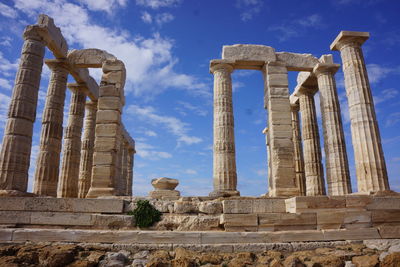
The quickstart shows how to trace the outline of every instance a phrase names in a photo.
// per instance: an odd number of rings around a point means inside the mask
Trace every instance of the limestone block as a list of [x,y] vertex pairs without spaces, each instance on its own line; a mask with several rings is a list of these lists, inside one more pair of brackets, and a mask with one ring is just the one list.
[[95,164],[98,165],[112,165],[116,164],[116,157],[117,153],[115,152],[94,152],[93,155],[93,162],[97,163]]
[[325,240],[325,238],[322,231],[316,230],[303,230],[299,231],[287,231],[275,232],[267,233],[267,238],[268,238],[273,242],[286,242],[307,241],[320,241]]
[[204,215],[172,214],[164,214],[162,220],[151,228],[157,230],[182,231],[206,231],[221,230],[219,227],[219,216]]
[[13,241],[21,241],[44,242],[73,242],[96,243],[137,243],[138,232],[132,231],[112,231],[90,230],[71,230],[49,229],[23,229],[21,230],[15,230],[13,234]]
[[250,61],[260,61],[264,62],[269,61],[276,61],[275,49],[271,47],[262,45],[249,45],[237,44],[235,45],[223,46],[222,59],[228,60],[243,61],[247,62]]
[[113,85],[101,85],[99,89],[99,96],[102,97],[120,97],[122,92],[120,88],[118,88]]
[[375,223],[385,223],[400,222],[400,210],[393,210],[388,209],[384,210],[372,210],[372,222]]
[[133,216],[127,215],[115,215],[97,214],[93,214],[92,217],[92,222],[95,227],[102,227],[110,229],[126,229],[135,228],[135,221]]
[[317,221],[317,217],[315,213],[297,213],[299,214],[291,213],[267,213],[265,214],[260,214],[258,215],[259,219],[259,225],[312,225],[316,225]]
[[110,54],[103,50],[91,48],[91,49],[72,50],[68,52],[68,59],[71,64],[77,66],[75,67],[84,68],[101,68],[103,64],[104,61],[109,60],[116,60],[116,57]]
[[77,213],[52,212],[51,212],[31,212],[31,224],[42,225],[65,225],[88,226],[93,225],[91,214]]
[[257,214],[222,214],[220,218],[220,224],[224,224],[226,226],[240,226],[238,227],[245,226],[257,226],[258,224],[258,218]]
[[278,212],[285,212],[285,199],[273,198],[261,198],[259,199],[245,199],[223,200],[222,202],[223,208],[223,212],[228,214],[243,213],[241,214],[248,213],[255,213]]
[[27,198],[21,197],[2,197],[0,203],[0,211],[15,211],[24,210],[25,206],[25,201],[26,203]]
[[222,213],[223,209],[222,202],[220,201],[203,201],[198,203],[198,208],[199,212],[209,214],[218,214]]
[[176,201],[174,204],[174,213],[196,213],[198,212],[198,208],[197,203],[196,203],[192,201]]
[[384,225],[379,225],[377,228],[379,229],[379,233],[381,238],[400,238],[400,225],[390,225],[382,224]]
[[176,200],[180,198],[180,192],[176,190],[155,190],[149,192],[149,197],[155,199]]
[[68,45],[61,32],[60,28],[56,27],[52,18],[44,14],[40,14],[38,20],[37,24],[41,34],[46,43],[49,48],[57,58],[66,58],[68,50]]
[[277,52],[276,55],[278,61],[284,62],[286,66],[289,71],[312,71],[315,65],[319,63],[319,60],[310,54],[303,54],[284,52]]
[[157,189],[166,190],[173,190],[178,186],[179,182],[177,179],[170,178],[164,177],[160,177],[162,178],[158,178],[152,179],[151,183],[153,187],[157,190]]
[[365,195],[347,195],[346,198],[346,207],[349,208],[364,208],[373,201],[373,196]]
[[297,197],[290,198],[285,200],[286,204],[286,208],[288,212],[294,213],[305,212],[315,212],[322,209],[330,209],[345,208],[346,204],[346,199],[338,197],[316,196],[301,196]]
[[97,137],[96,139],[97,141],[94,145],[94,149],[99,152],[104,152],[113,150],[119,147],[120,141],[117,137]]
[[399,210],[400,208],[400,198],[398,197],[375,197],[371,200],[373,201],[365,207],[369,210],[379,210],[384,209]]
[[3,242],[12,241],[12,236],[14,229],[0,229],[0,241]]
[[114,110],[121,111],[122,106],[122,102],[120,98],[121,97],[107,96],[103,96],[105,97],[100,97],[98,103],[98,109],[101,110]]
[[[118,135],[120,131],[120,125],[115,123],[111,123],[107,124],[96,124],[96,130],[95,128],[96,137],[114,137]],[[97,143],[96,141],[95,143]]]
[[[115,174],[115,166],[113,165],[101,165],[97,166],[93,166],[92,172],[92,177],[113,177]],[[105,185],[103,186],[107,187],[109,181],[104,181],[107,185]]]
[[157,201],[151,202],[155,207],[155,208],[161,212],[166,213],[173,213],[174,203],[173,201],[167,201],[163,200],[161,201]]
[[324,235],[324,239],[327,240],[356,240],[375,239],[380,238],[380,236],[376,228],[364,228],[362,229],[353,229],[349,230],[345,229],[333,230],[322,230]]
[[247,243],[263,243],[267,242],[266,235],[265,233],[239,232],[234,233],[220,232],[202,232],[201,235],[201,243],[204,244],[224,244]]
[[30,224],[31,222],[30,216],[31,214],[30,212],[20,211],[0,211],[0,224]]
[[137,243],[170,243],[193,244],[201,244],[201,233],[195,232],[182,232],[160,231],[141,231],[137,234],[138,239]]
[[120,111],[116,110],[99,110],[97,113],[96,121],[100,123],[119,123],[121,120],[121,115]]

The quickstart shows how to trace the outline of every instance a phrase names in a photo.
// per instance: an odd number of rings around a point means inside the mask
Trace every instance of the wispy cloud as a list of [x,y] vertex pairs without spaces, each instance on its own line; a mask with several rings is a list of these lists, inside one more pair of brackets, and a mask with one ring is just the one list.
[[18,15],[17,11],[13,8],[9,6],[2,3],[0,3],[0,14],[6,17],[11,18],[16,18]]
[[392,113],[387,117],[385,122],[385,126],[390,127],[395,125],[400,122],[400,112],[395,112],[393,113]]
[[377,64],[367,64],[367,69],[370,83],[377,83],[391,74],[400,74],[400,67],[388,67]]
[[146,12],[143,12],[141,17],[142,21],[146,23],[151,24],[153,21],[152,17],[150,13],[145,11]]
[[177,137],[178,146],[181,144],[185,144],[189,145],[199,143],[203,140],[198,137],[189,135],[188,133],[190,129],[188,124],[175,117],[163,115],[158,114],[154,108],[150,106],[146,106],[142,107],[138,105],[131,105],[126,108],[126,113],[131,115],[135,115],[142,120],[153,125],[161,126],[169,132]]
[[288,21],[278,25],[273,25],[267,28],[268,31],[275,32],[277,33],[278,39],[281,42],[285,41],[292,38],[297,37],[304,33],[307,29],[311,28],[316,29],[320,28],[324,28],[326,25],[323,23],[322,16],[318,14],[311,14],[311,15],[294,20]]
[[398,96],[400,92],[398,90],[391,88],[390,89],[386,89],[382,91],[381,91],[379,95],[375,95],[373,96],[374,100],[374,104],[376,105],[392,99],[397,97]]
[[9,105],[11,98],[7,95],[0,93],[0,128],[4,128],[7,117],[7,113],[9,106]]
[[237,0],[235,5],[241,12],[240,16],[242,21],[248,21],[252,19],[261,12],[263,5],[263,1],[261,0]]
[[0,87],[5,89],[10,90],[12,89],[12,83],[11,81],[6,79],[0,78]]
[[87,6],[88,10],[99,11],[103,11],[109,13],[120,7],[124,7],[126,6],[128,1],[126,0],[77,0]]
[[171,7],[176,6],[181,3],[181,0],[136,0],[136,4],[140,6],[156,9],[164,7]]
[[157,148],[152,145],[145,143],[141,141],[137,141],[135,145],[136,153],[139,157],[150,160],[156,160],[172,158],[172,154],[162,151],[158,151]]
[[208,115],[208,111],[204,106],[200,106],[194,105],[191,103],[184,101],[177,101],[178,106],[175,108],[179,113],[183,115],[187,115],[187,111],[189,111],[193,113],[195,115],[203,116],[207,116]]

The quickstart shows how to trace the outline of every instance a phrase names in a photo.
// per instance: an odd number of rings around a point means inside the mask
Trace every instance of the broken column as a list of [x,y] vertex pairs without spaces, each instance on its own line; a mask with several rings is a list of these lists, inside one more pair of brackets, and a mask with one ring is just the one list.
[[180,195],[180,192],[174,189],[178,186],[179,182],[177,179],[170,178],[164,177],[160,177],[162,178],[158,178],[152,179],[151,183],[155,190],[149,192],[149,194],[150,198],[157,199],[171,200],[175,200],[179,199]]
[[115,186],[115,182],[118,176],[116,163],[117,165],[118,150],[120,149],[120,145],[122,133],[121,118],[122,109],[124,104],[124,86],[126,75],[125,67],[122,61],[114,59],[112,60],[105,60],[102,67],[103,73],[98,102],[98,108],[95,133],[95,139],[92,174],[91,185],[87,197],[92,198],[103,196],[112,196],[116,194]]
[[214,76],[214,126],[213,167],[213,171],[214,191],[209,194],[212,196],[228,196],[239,195],[237,188],[237,178],[235,152],[234,127],[234,121],[232,99],[232,88],[231,73],[234,67],[223,60],[213,60],[210,64],[210,71]]
[[314,97],[317,88],[309,89],[301,86],[297,94],[299,98],[302,124],[302,132],[303,146],[304,164],[306,183],[306,195],[309,196],[326,195],[323,173],[322,159],[318,127]]
[[306,187],[304,167],[303,148],[302,150],[301,136],[299,118],[299,104],[297,103],[295,104],[291,104],[292,129],[293,133],[294,153],[295,168],[296,180],[296,184],[300,191],[300,195],[305,196],[306,194]]
[[46,63],[51,70],[51,76],[48,87],[45,107],[43,112],[39,154],[37,158],[37,163],[35,172],[34,193],[40,195],[51,196],[56,197],[59,174],[60,157],[62,142],[64,106],[68,73],[66,62],[63,60],[46,60]]
[[352,140],[354,151],[358,189],[359,192],[373,192],[389,189],[388,176],[382,146],[381,139],[375,112],[373,100],[364,59],[361,46],[369,37],[369,32],[361,32],[341,31],[330,46],[331,50],[339,50],[342,58],[346,92],[348,99],[349,111],[351,124]]
[[87,101],[85,105],[85,118],[81,149],[81,156],[79,172],[78,191],[79,189],[78,198],[85,198],[90,186],[93,162],[93,155],[94,147],[95,131],[97,108],[97,102]]
[[271,162],[271,182],[269,195],[273,197],[282,196],[296,196],[300,194],[299,189],[296,184],[295,168],[294,163],[294,148],[292,138],[292,128],[288,84],[287,69],[284,64],[277,62],[269,62],[264,66],[265,90],[265,105],[268,110],[268,127],[269,143]]
[[17,190],[26,193],[28,180],[28,173],[30,162],[33,126],[36,116],[36,111],[39,87],[45,50],[45,43],[34,26],[28,26],[25,30],[23,35],[24,39],[18,72],[17,72],[11,100],[9,108],[7,124],[5,129],[0,156],[0,189],[5,190]]
[[340,66],[339,64],[333,64],[332,55],[323,55],[320,60],[321,62],[315,66],[313,71],[317,77],[320,96],[320,100],[323,126],[326,174],[329,195],[343,195],[352,193],[346,148],[339,101],[334,76]]
[[71,96],[68,123],[65,131],[63,149],[63,155],[57,195],[59,197],[63,197],[74,198],[78,197],[78,181],[81,152],[81,137],[84,117],[86,94],[85,96],[83,85],[75,84],[68,84],[68,88],[72,91]]

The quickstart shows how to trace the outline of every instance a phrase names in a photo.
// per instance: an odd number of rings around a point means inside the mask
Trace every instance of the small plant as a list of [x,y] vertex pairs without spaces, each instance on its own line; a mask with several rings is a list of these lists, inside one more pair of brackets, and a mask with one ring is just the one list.
[[136,203],[136,207],[133,211],[129,211],[127,215],[132,215],[135,217],[135,221],[136,225],[137,226],[141,228],[146,228],[151,226],[155,223],[161,220],[161,217],[162,213],[155,208],[148,200],[138,200]]

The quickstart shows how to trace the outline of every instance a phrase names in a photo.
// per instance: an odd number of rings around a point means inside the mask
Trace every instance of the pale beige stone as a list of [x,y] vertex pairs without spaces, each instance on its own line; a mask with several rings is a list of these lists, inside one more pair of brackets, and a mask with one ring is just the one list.
[[158,178],[152,179],[151,183],[153,187],[157,190],[173,190],[179,185],[179,181],[176,179],[164,177],[160,177],[162,178]]
[[87,67],[96,68],[101,68],[105,60],[113,60],[117,58],[103,50],[91,48],[91,49],[72,50],[68,52],[68,60],[75,66],[81,68],[89,68]]
[[235,45],[223,46],[222,53],[222,59],[228,60],[232,60],[244,62],[253,61],[259,61],[263,63],[267,61],[276,61],[275,51],[272,47],[261,45],[249,45],[237,44]]
[[288,231],[274,232],[268,233],[268,237],[271,241],[272,242],[286,242],[307,241],[319,241],[326,240],[324,235],[322,231],[316,230],[303,230],[299,231]]
[[67,43],[62,34],[60,28],[56,27],[52,18],[44,14],[40,14],[38,18],[37,25],[37,29],[39,33],[42,37],[45,40],[46,44],[53,53],[57,58],[65,58],[67,55],[68,47]]
[[220,232],[205,232],[201,233],[201,243],[204,244],[223,244],[246,243],[263,243],[267,242],[266,236],[265,233],[256,233],[238,232],[234,233]]
[[257,214],[222,214],[220,218],[220,224],[224,224],[226,226],[257,226],[258,224],[258,219]]
[[349,230],[345,229],[333,230],[322,230],[324,235],[324,239],[327,240],[358,240],[373,239],[380,238],[380,236],[376,228],[364,228],[362,229],[353,229]]
[[311,71],[315,66],[315,65],[319,63],[318,59],[313,56],[310,54],[303,54],[284,52],[277,52],[276,55],[277,61],[279,61],[284,62],[284,63],[289,71]]
[[203,201],[199,203],[198,204],[198,208],[199,212],[209,214],[218,214],[222,213],[223,209],[222,202],[218,201]]
[[93,225],[92,218],[91,214],[79,213],[73,213],[53,212],[32,212],[30,217],[30,223],[36,225],[63,225],[84,226],[88,226]]
[[182,232],[160,231],[155,232],[153,231],[141,231],[137,233],[138,243],[170,243],[193,244],[201,244],[201,233],[195,232]]

